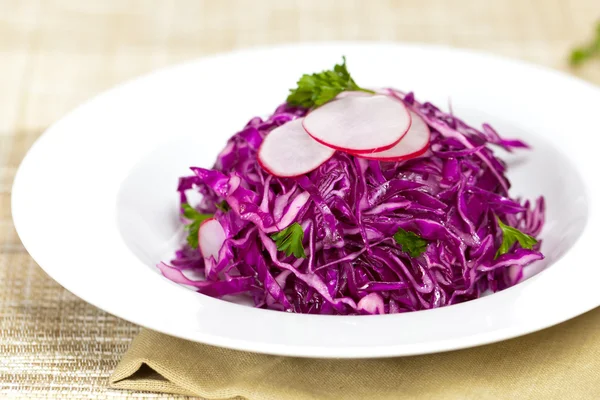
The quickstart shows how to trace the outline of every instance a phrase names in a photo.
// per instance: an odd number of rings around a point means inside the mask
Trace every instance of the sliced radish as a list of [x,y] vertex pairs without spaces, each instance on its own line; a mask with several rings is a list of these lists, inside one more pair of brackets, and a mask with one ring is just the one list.
[[389,95],[389,91],[388,89],[376,88],[367,88],[375,93],[364,92],[366,91],[352,90],[347,90],[340,93],[336,96],[336,99],[340,99],[346,97],[368,97],[372,96],[376,94],[383,95]]
[[211,218],[204,221],[200,226],[198,234],[199,240],[199,247],[203,257],[206,259],[213,257],[216,262],[219,258],[219,252],[226,238],[226,234],[221,224],[215,218]]
[[416,157],[425,153],[429,149],[430,131],[428,126],[419,115],[410,110],[411,117],[412,121],[411,126],[406,135],[393,147],[385,151],[364,153],[365,152],[354,152],[353,154],[358,157],[372,160],[387,161],[400,161]]
[[273,175],[280,177],[295,177],[310,172],[332,157],[335,152],[334,150],[317,142],[310,137],[304,129],[302,125],[303,119],[300,118],[289,122],[271,131],[265,138],[258,151],[258,160],[261,166],[268,172]]
[[388,96],[382,95],[362,96],[348,95],[342,98],[329,102],[309,113],[304,119],[303,125],[306,131],[317,141],[331,148],[350,152],[363,151],[382,151],[392,147],[399,142],[409,129],[411,122],[410,114],[404,104]]
[[357,306],[357,311],[364,311],[370,314],[385,314],[383,298],[377,293],[373,292],[363,297],[358,303]]
[[343,91],[336,96],[336,99],[341,99],[347,97],[369,97],[374,95],[372,94],[367,92],[359,91]]

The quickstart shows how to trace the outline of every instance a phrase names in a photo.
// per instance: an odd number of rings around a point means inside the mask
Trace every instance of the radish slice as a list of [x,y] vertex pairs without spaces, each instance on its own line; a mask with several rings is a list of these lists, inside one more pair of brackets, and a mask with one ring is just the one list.
[[373,94],[361,91],[343,91],[336,96],[336,99],[341,99],[347,97],[368,97],[373,96]]
[[309,172],[315,169],[332,157],[335,152],[334,150],[317,142],[310,137],[304,129],[302,125],[303,119],[301,118],[289,122],[273,130],[266,136],[259,149],[258,154],[258,160],[260,164],[267,172],[278,177],[295,177]]
[[340,93],[336,96],[336,99],[339,99],[347,97],[370,97],[374,95],[374,94],[387,95],[389,96],[389,91],[388,89],[376,88],[367,88],[372,91],[376,93],[371,93],[357,90],[351,91],[353,90],[347,90]]
[[410,114],[404,104],[388,96],[382,95],[362,96],[348,95],[342,98],[329,102],[309,113],[304,119],[303,125],[308,134],[321,143],[332,148],[349,152],[382,151],[390,148],[397,144],[409,129],[411,122]]
[[226,238],[225,232],[221,224],[215,218],[211,218],[204,221],[200,226],[198,234],[199,240],[199,247],[203,257],[206,259],[213,257],[215,261],[218,261],[219,256],[219,252]]
[[370,314],[385,314],[384,308],[384,304],[383,299],[378,293],[372,292],[365,296],[358,302],[357,307],[357,311],[365,311]]
[[411,126],[406,135],[400,141],[400,142],[390,149],[378,152],[361,153],[355,152],[353,154],[358,157],[372,160],[387,161],[400,161],[416,157],[425,153],[429,149],[430,131],[428,126],[420,116],[410,110],[412,122]]

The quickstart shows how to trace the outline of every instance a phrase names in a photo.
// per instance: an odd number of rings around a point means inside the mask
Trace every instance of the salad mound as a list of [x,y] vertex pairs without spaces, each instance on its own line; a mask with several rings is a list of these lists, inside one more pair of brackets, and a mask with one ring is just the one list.
[[[537,238],[544,224],[544,198],[533,201],[510,198],[506,164],[493,153],[494,146],[510,151],[528,147],[523,141],[502,139],[489,124],[477,129],[430,104],[418,102],[413,94],[391,89],[373,91],[359,87],[349,75],[345,62],[331,70],[302,77],[285,102],[267,119],[254,118],[228,141],[211,169],[192,167],[192,175],[180,178],[178,189],[181,202],[181,217],[188,234],[187,242],[170,262],[157,265],[166,278],[188,285],[209,296],[250,295],[256,307],[299,313],[348,315],[398,313],[439,307],[478,298],[485,292],[502,290],[519,282],[527,265],[543,258]],[[189,190],[202,194],[200,204],[188,204]],[[396,118],[395,110],[407,110]],[[371,141],[369,137],[386,132]]]

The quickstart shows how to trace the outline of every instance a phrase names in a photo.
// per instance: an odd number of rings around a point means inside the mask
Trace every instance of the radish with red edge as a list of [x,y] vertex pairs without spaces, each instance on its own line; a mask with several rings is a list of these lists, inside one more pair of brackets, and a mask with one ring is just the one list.
[[300,118],[280,126],[272,131],[266,136],[259,149],[258,154],[258,160],[260,164],[267,172],[278,177],[293,177],[305,174],[315,169],[331,158],[336,151],[317,142],[310,137],[304,129],[302,123],[304,119]]
[[199,248],[202,255],[205,259],[209,259],[211,257],[217,262],[219,258],[219,252],[226,239],[226,234],[221,224],[215,218],[211,218],[204,221],[200,226],[198,234],[199,242]]
[[386,161],[400,161],[416,157],[425,153],[429,149],[430,134],[430,130],[428,126],[420,116],[410,110],[412,122],[409,130],[405,136],[393,147],[385,151],[364,153],[358,152],[351,153],[357,157],[373,160]]
[[349,95],[325,104],[309,113],[304,119],[303,126],[310,136],[317,141],[331,148],[348,152],[382,151],[390,148],[399,142],[410,128],[411,120],[408,110],[404,104],[388,96],[382,95],[363,96]]

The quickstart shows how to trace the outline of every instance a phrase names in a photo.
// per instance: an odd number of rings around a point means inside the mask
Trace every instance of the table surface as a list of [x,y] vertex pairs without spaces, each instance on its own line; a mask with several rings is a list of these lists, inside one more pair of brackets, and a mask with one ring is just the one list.
[[380,40],[437,43],[480,50],[525,60],[568,71],[600,84],[600,61],[594,61],[575,71],[569,70],[566,60],[569,49],[591,37],[595,22],[600,20],[600,2],[596,0],[514,0],[482,1],[463,0],[343,1],[315,0],[214,1],[184,0],[161,1],[125,0],[0,0],[0,398],[181,398],[177,396],[117,391],[107,388],[108,377],[140,328],[89,305],[68,292],[46,275],[28,255],[16,235],[10,215],[11,185],[18,165],[28,149],[45,128],[81,102],[117,83],[160,67],[206,55],[242,47],[304,41],[349,40]]

